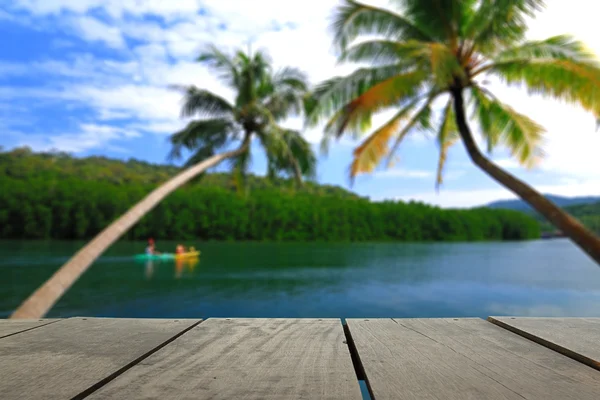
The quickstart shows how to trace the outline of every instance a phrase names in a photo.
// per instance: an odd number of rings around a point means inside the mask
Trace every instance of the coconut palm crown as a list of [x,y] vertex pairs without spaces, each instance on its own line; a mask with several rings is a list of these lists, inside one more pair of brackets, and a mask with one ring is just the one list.
[[[489,151],[499,145],[505,146],[521,164],[531,168],[543,155],[541,143],[545,130],[542,126],[498,99],[485,85],[487,79],[498,80],[508,85],[525,88],[529,92],[575,104],[592,113],[596,118],[600,117],[600,67],[596,58],[582,43],[567,35],[556,36],[543,40],[526,40],[527,17],[532,17],[545,6],[543,0],[390,0],[390,7],[381,8],[351,0],[344,0],[335,12],[332,27],[335,45],[340,55],[340,61],[368,64],[348,76],[329,79],[317,87],[312,98],[307,101],[308,123],[314,125],[327,118],[323,143],[326,148],[330,139],[349,133],[357,136],[370,129],[372,116],[377,112],[393,110],[394,115],[370,134],[355,151],[350,170],[351,177],[374,170],[385,159],[389,161],[407,135],[423,130],[434,132],[439,148],[439,157],[436,187],[442,182],[444,165],[449,148],[461,139],[472,161],[490,176],[525,200],[573,239],[594,259],[600,263],[600,240],[576,221],[523,182],[497,166],[480,152],[469,127],[467,111],[481,133]],[[441,102],[441,112],[433,112]]]
[[[268,175],[272,178],[281,173],[293,176],[300,185],[303,177],[314,178],[316,167],[316,158],[311,146],[298,131],[282,127],[280,123],[291,115],[300,114],[303,110],[303,101],[308,89],[307,77],[299,69],[288,67],[274,72],[270,58],[265,52],[246,53],[238,51],[229,56],[215,46],[209,46],[198,56],[198,61],[208,66],[225,85],[235,93],[234,101],[230,102],[219,95],[195,86],[173,86],[184,92],[184,101],[181,113],[183,117],[200,117],[201,119],[192,120],[185,128],[169,137],[172,147],[170,158],[176,159],[181,157],[183,148],[193,152],[186,165],[193,165],[240,141],[249,140],[255,136],[265,151],[268,161]],[[233,168],[238,178],[243,178],[248,171],[251,160],[250,146],[248,150],[231,159]]]

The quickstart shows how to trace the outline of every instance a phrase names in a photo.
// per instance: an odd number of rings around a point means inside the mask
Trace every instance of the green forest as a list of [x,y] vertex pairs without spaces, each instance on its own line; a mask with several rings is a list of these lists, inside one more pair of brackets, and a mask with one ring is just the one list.
[[[201,176],[175,192],[146,216],[125,235],[129,239],[145,239],[150,236],[160,239],[283,241],[447,241],[520,240],[540,237],[540,225],[534,218],[516,211],[481,208],[465,210],[446,210],[416,202],[373,202],[338,187],[321,185],[309,182],[302,188],[296,188],[291,180],[280,179],[273,181],[254,176],[248,177],[248,191],[239,191],[230,174],[214,174]],[[134,160],[126,162],[99,157],[76,158],[64,153],[33,153],[29,148],[21,148],[0,153],[0,239],[87,239],[92,237],[158,185],[180,170],[176,167],[155,165]]]

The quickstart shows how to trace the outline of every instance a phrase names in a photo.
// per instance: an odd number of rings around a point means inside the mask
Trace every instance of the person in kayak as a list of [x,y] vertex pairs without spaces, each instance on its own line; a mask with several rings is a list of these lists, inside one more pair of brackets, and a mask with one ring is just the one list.
[[148,245],[146,249],[146,254],[149,255],[160,254],[160,252],[156,251],[155,246],[154,240],[151,238],[149,239],[148,240]]
[[179,243],[176,247],[175,253],[178,254],[182,254],[186,252],[186,250],[184,246],[180,244]]

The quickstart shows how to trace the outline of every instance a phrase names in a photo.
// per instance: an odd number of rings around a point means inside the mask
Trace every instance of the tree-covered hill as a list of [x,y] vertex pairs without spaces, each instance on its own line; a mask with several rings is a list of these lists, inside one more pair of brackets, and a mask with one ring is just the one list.
[[[557,205],[562,208],[580,205],[600,202],[600,196],[588,196],[570,197],[547,194],[543,195]],[[487,207],[492,208],[510,209],[525,212],[535,212],[527,203],[519,199],[512,200],[500,200],[488,204]]]
[[[84,181],[102,181],[117,185],[140,184],[160,184],[180,171],[178,167],[170,165],[159,165],[133,159],[122,161],[97,156],[82,158],[77,158],[63,152],[34,153],[28,147],[21,147],[8,152],[2,152],[0,147],[0,175],[22,180],[26,180],[31,178],[58,179],[78,178]],[[235,190],[238,188],[231,174],[223,173],[210,173],[193,180],[189,185],[195,185],[201,181],[203,185]],[[295,185],[291,179],[280,179],[270,180],[250,174],[247,178],[247,188],[251,190],[271,188],[291,188]],[[301,190],[309,193],[338,195],[352,197],[359,196],[340,187],[328,185],[318,185],[312,182],[306,182]]]
[[[481,208],[469,210],[445,210],[419,203],[387,202],[371,202],[339,187],[307,183],[304,189],[296,189],[291,181],[279,180],[272,182],[260,177],[249,176],[250,192],[240,193],[229,174],[208,174],[176,191],[132,228],[125,237],[132,239],[144,239],[150,236],[160,239],[234,240],[365,241],[517,240],[539,237],[539,224],[532,218],[516,211]],[[176,167],[155,165],[133,160],[126,162],[99,157],[75,158],[67,154],[33,153],[27,149],[17,149],[9,152],[0,152],[0,238],[39,239],[84,239],[92,237],[160,183],[179,171]]]

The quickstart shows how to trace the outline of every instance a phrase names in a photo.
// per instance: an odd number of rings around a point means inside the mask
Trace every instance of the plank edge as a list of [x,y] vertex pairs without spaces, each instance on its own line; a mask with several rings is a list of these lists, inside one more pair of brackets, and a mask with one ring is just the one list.
[[2,336],[0,336],[0,339],[6,338],[12,336],[29,331],[47,326],[51,324],[61,322],[65,320],[66,320],[66,318],[64,319],[57,319],[49,321],[46,323],[29,328],[25,329],[15,332]]
[[574,360],[600,371],[600,362],[596,361],[593,359],[550,341],[542,338],[497,319],[498,317],[490,317],[486,320],[493,324],[545,347],[550,349]]
[[199,320],[166,340],[148,351],[111,374],[100,380],[71,399],[72,400],[79,400],[84,398],[101,388],[139,363],[152,355],[177,339],[192,329],[196,327],[204,321],[203,319],[199,319]]

